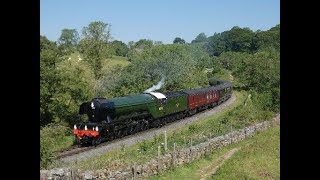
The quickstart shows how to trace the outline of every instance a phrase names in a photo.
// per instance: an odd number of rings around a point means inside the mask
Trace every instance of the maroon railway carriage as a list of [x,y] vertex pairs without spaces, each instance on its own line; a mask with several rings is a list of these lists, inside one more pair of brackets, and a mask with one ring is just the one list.
[[187,90],[183,91],[189,95],[189,99],[188,99],[190,115],[192,115],[196,113],[198,111],[200,111],[209,107],[213,107],[214,106],[218,103],[219,99],[219,92],[217,88],[215,87],[209,87],[207,88],[191,90]]

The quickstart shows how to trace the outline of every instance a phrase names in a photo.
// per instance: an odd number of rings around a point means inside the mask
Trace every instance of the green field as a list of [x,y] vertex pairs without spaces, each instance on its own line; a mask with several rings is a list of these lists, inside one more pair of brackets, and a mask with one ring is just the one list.
[[[220,150],[213,152],[213,154],[187,165],[181,166],[157,176],[151,177],[151,179],[217,179],[280,179],[280,125],[275,126],[275,127],[259,133],[254,136],[239,143],[225,147]],[[227,159],[226,155],[237,148],[239,150]],[[220,160],[224,158],[224,163]]]

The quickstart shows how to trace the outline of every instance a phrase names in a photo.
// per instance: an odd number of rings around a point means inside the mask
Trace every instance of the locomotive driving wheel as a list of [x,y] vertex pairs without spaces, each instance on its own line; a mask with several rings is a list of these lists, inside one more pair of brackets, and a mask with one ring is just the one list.
[[99,137],[92,140],[92,145],[96,147],[98,145],[101,143],[101,138]]

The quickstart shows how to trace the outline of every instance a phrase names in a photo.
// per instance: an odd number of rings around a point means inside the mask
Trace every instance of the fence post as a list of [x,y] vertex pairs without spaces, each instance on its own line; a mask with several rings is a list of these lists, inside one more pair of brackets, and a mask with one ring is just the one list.
[[175,147],[176,147],[176,143],[174,143],[173,152],[173,167],[175,167],[176,156],[176,152]]
[[136,177],[136,164],[135,162],[132,168],[133,178],[133,180],[134,180],[138,179]]
[[233,142],[233,138],[232,140],[233,136],[232,129],[232,123],[231,126],[231,133],[230,131],[231,139],[231,143],[230,144],[234,143]]
[[161,146],[159,144],[158,149],[158,173],[160,173],[160,153],[161,149],[160,151]]
[[167,136],[166,131],[164,131],[165,139],[165,145],[164,143],[165,147],[164,146],[165,149],[165,153],[167,150]]

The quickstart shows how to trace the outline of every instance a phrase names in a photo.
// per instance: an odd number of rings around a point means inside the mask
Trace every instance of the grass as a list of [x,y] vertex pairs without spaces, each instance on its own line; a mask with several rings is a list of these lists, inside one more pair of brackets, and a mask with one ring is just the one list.
[[[169,151],[173,151],[173,142],[177,144],[176,148],[179,149],[192,145],[190,143],[194,145],[205,141],[210,138],[224,134],[229,132],[233,129],[239,129],[254,123],[258,121],[256,119],[265,120],[272,117],[273,113],[258,111],[253,105],[244,107],[243,103],[247,95],[246,92],[235,92],[234,94],[237,98],[236,102],[225,109],[217,113],[213,116],[207,118],[176,130],[172,133],[168,133],[168,147]],[[101,169],[107,166],[112,166],[115,164],[120,164],[124,166],[129,165],[134,163],[141,164],[148,161],[157,156],[157,146],[164,142],[164,134],[159,136],[154,136],[152,140],[148,140],[138,143],[135,145],[128,147],[123,146],[120,150],[116,150],[110,151],[102,155],[84,161],[68,165],[75,168],[84,169]]]
[[[107,58],[102,61],[103,64],[102,65],[103,67],[108,68],[113,67],[118,65],[122,66],[126,66],[130,64],[130,63],[127,59],[126,57],[118,56],[112,56],[112,58]],[[80,57],[82,61],[83,59],[82,55],[78,52],[73,52],[75,53],[72,53],[68,56],[65,58],[69,59],[69,57],[71,61],[77,61],[79,60],[78,58]]]
[[[204,177],[203,174],[209,174],[205,179],[280,179],[280,124],[274,127],[269,129],[239,143],[230,145],[212,153],[206,157],[187,165],[181,166],[169,171],[163,173],[158,176],[151,177],[149,178],[154,180],[163,179],[200,179]],[[235,148],[239,148],[238,152],[237,152],[223,163],[214,174],[204,171],[208,168],[216,166],[216,160]]]
[[108,67],[112,67],[118,65],[122,66],[126,66],[130,64],[130,63],[127,59],[126,57],[118,56],[112,56],[112,58],[109,58],[105,59],[103,66],[106,67],[106,66]]

